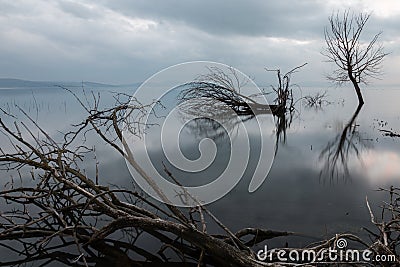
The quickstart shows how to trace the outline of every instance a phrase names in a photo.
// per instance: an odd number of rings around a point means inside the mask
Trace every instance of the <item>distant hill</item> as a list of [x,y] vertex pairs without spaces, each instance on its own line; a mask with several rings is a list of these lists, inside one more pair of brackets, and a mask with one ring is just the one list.
[[46,87],[53,86],[53,84],[48,83],[50,82],[34,81],[30,81],[17,79],[5,78],[0,78],[0,88],[12,88],[31,87]]
[[122,87],[120,86],[137,88],[141,83],[135,83],[123,85],[113,85],[94,82],[74,82],[52,81],[33,81],[17,79],[7,78],[0,78],[0,88],[41,88],[61,86],[72,88],[70,87],[84,87],[88,88],[105,87]]

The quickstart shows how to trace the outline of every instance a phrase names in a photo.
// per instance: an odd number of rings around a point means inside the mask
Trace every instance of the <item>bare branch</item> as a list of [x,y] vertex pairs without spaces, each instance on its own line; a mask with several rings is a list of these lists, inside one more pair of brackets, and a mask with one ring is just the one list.
[[364,103],[359,86],[360,82],[367,85],[369,78],[379,78],[381,71],[381,65],[384,58],[389,53],[385,53],[382,45],[378,45],[377,42],[382,32],[375,35],[369,43],[363,43],[360,39],[363,30],[370,17],[370,14],[362,13],[357,14],[351,13],[348,10],[343,12],[342,17],[338,12],[329,17],[329,26],[324,29],[324,35],[327,48],[321,53],[328,58],[328,60],[336,65],[336,69],[327,78],[331,81],[340,84],[351,81],[355,88],[360,104]]

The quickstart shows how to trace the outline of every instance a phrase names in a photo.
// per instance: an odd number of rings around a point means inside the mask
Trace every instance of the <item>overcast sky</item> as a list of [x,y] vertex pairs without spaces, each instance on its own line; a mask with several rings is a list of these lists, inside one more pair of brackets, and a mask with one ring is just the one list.
[[34,80],[91,81],[118,84],[142,81],[161,69],[180,62],[199,60],[209,60],[224,63],[240,69],[260,83],[273,83],[271,74],[265,74],[264,67],[288,69],[306,62],[310,63],[294,79],[299,84],[327,83],[323,75],[330,70],[330,64],[325,62],[320,52],[324,49],[323,32],[328,17],[333,11],[349,9],[372,12],[372,16],[365,30],[365,39],[382,30],[381,40],[387,52],[392,52],[384,62],[384,73],[382,80],[374,82],[375,86],[390,84],[400,84],[400,0],[361,0],[357,1],[327,0],[285,0],[277,1],[255,0],[242,1],[192,0],[108,0],[88,1],[66,0],[51,1],[25,0],[0,0],[0,78],[8,77]]

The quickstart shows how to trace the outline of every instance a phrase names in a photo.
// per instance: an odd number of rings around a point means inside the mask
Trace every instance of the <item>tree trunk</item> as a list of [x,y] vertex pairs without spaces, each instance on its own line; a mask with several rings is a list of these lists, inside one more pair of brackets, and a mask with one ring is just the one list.
[[349,78],[353,85],[357,94],[359,102],[359,105],[363,105],[364,103],[363,97],[361,91],[361,90],[358,83],[357,82],[355,78],[350,71],[349,76]]

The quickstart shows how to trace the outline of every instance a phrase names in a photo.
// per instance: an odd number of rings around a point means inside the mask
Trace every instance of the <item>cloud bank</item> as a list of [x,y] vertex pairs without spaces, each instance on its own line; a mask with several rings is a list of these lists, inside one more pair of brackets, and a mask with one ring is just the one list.
[[400,31],[398,27],[400,18],[400,4],[397,0],[375,1],[333,1],[308,0],[304,1],[264,1],[260,0],[240,1],[205,1],[120,0],[80,1],[68,0],[50,1],[16,0],[14,1],[0,1],[0,76],[37,80],[87,80],[118,84],[142,81],[163,68],[180,62],[199,60],[211,60],[234,66],[255,78],[256,82],[263,84],[273,82],[271,74],[265,73],[263,67],[289,69],[305,62],[309,63],[295,79],[300,83],[319,85],[327,84],[323,74],[331,69],[320,52],[324,49],[323,30],[329,15],[338,10],[348,9],[372,12],[372,16],[364,35],[366,39],[383,29],[382,41],[387,51],[391,52],[384,64],[384,77],[374,85],[399,84],[398,74],[400,54]]

